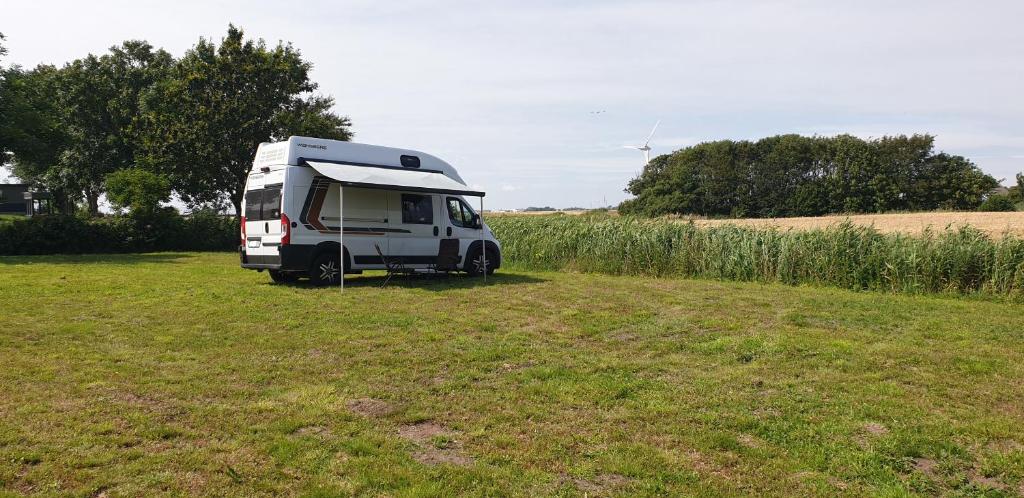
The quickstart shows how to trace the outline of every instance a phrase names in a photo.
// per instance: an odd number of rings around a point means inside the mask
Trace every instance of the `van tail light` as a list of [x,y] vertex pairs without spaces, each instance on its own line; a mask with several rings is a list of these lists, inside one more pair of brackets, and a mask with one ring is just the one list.
[[240,218],[241,226],[240,230],[241,236],[241,243],[244,247],[246,243],[246,233],[245,228],[246,220],[245,216],[241,216]]
[[290,244],[290,221],[286,214],[282,213],[281,216],[281,234],[282,234],[280,243],[282,246]]

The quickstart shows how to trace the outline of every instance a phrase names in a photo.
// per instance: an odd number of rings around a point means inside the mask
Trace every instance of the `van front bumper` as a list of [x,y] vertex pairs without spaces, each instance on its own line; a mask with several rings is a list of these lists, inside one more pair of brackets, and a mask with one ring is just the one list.
[[287,245],[278,247],[278,255],[255,255],[247,254],[243,246],[239,246],[240,264],[243,269],[266,270],[276,270],[294,272],[307,272],[310,265],[315,246],[309,245]]

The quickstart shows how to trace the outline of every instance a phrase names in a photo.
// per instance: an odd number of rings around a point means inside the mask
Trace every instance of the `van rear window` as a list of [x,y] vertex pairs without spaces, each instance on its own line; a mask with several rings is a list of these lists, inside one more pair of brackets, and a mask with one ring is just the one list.
[[274,188],[257,189],[246,192],[245,199],[245,214],[246,220],[253,221],[272,220],[279,219],[281,215],[281,190],[278,186]]

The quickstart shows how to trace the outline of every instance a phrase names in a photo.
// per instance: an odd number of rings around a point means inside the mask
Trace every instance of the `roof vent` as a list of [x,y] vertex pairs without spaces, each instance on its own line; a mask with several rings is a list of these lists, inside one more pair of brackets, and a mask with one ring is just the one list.
[[420,168],[420,161],[419,157],[410,155],[401,155],[400,158],[401,166],[409,168]]

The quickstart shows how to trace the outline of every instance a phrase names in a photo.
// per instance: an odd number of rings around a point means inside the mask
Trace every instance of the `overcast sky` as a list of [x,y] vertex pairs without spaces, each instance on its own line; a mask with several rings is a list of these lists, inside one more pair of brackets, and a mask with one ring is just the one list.
[[230,21],[243,28],[248,36],[292,42],[314,66],[313,79],[337,101],[336,111],[352,118],[357,142],[406,147],[433,153],[454,164],[468,183],[487,188],[489,208],[511,208],[537,205],[594,207],[624,200],[623,186],[644,166],[640,152],[621,147],[642,140],[657,119],[662,123],[651,144],[656,155],[709,139],[753,139],[781,133],[822,134],[850,133],[867,138],[888,134],[935,133],[939,149],[971,158],[985,171],[1009,183],[1024,164],[1024,1],[826,1],[518,2],[441,1],[251,2],[44,1],[5,0],[0,8],[0,28],[10,52],[3,64],[63,63],[129,39],[143,39],[180,57],[200,36],[220,41]]

